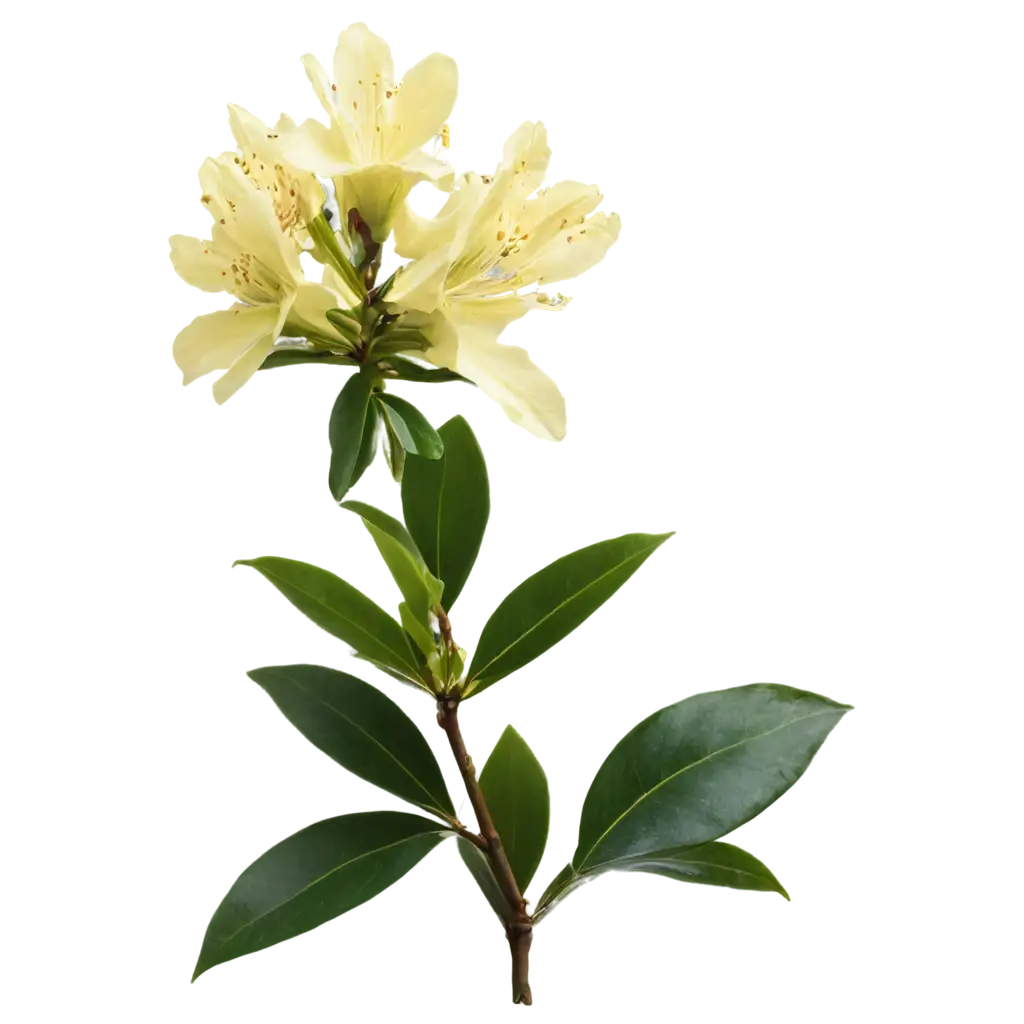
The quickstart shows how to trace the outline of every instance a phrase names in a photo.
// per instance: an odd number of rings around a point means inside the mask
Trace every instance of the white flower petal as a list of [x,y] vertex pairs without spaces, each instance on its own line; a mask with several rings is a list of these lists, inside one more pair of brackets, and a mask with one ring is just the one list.
[[499,342],[492,331],[460,326],[459,331],[459,347],[456,371],[473,382],[487,402],[514,430],[520,430],[531,438],[553,446],[565,438],[565,404],[555,382],[534,364],[524,350]]
[[388,160],[396,160],[413,150],[418,150],[438,133],[451,114],[458,93],[458,74],[456,62],[444,54],[432,53],[405,73],[396,95],[391,99],[390,122],[386,127],[385,155]]

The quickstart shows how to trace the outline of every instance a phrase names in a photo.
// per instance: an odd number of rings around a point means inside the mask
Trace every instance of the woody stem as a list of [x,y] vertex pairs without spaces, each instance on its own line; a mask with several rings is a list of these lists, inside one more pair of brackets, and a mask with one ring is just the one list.
[[532,941],[532,923],[499,836],[490,814],[471,759],[468,754],[458,723],[458,696],[452,695],[438,699],[438,723],[445,730],[477,820],[495,878],[505,899],[508,912],[505,916],[506,932],[512,957],[513,1002],[529,1005],[533,1002],[528,979],[530,945]]

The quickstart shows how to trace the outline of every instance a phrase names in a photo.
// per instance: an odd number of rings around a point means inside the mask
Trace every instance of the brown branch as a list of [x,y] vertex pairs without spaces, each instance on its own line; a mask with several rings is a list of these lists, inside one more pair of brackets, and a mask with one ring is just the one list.
[[497,882],[507,903],[510,912],[506,930],[512,958],[513,1002],[529,1005],[533,1002],[528,978],[529,952],[532,941],[532,923],[488,808],[473,765],[460,731],[457,714],[459,698],[455,695],[439,699],[437,720],[447,735],[481,831],[481,836]]

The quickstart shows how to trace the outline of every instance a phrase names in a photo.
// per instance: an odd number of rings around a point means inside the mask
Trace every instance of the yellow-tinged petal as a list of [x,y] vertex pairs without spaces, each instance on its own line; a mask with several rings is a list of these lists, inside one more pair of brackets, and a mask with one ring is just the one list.
[[329,128],[314,119],[308,119],[281,138],[281,150],[286,159],[296,167],[327,177],[348,173],[355,167],[351,154],[343,137],[333,126]]
[[531,299],[514,293],[510,293],[503,296],[465,299],[452,304],[448,315],[458,327],[467,326],[473,329],[475,338],[495,340],[508,324],[524,316],[532,306]]
[[276,305],[248,306],[236,304],[230,309],[199,316],[178,334],[173,345],[173,354],[175,361],[183,373],[183,383],[187,385],[196,379],[214,370],[231,368],[255,345],[264,345],[269,337],[268,353],[278,335],[280,326],[283,322],[282,308]]
[[170,258],[176,272],[188,284],[208,292],[228,291],[233,282],[228,261],[211,249],[209,244],[199,239],[178,234],[170,237]]
[[[303,239],[307,238],[306,225],[319,214],[325,199],[324,191],[314,174],[296,167],[284,155],[280,132],[271,129],[258,118],[237,104],[229,104],[229,125],[241,153],[234,160],[252,186],[269,194],[282,231],[292,233]],[[294,122],[283,114],[278,124],[294,130]]]
[[243,386],[258,370],[272,350],[284,324],[287,307],[282,307],[280,316],[275,326],[271,331],[255,340],[214,384],[212,390],[215,401],[219,404],[223,404]]
[[567,280],[577,277],[600,262],[617,239],[621,228],[621,220],[617,214],[596,213],[581,224],[575,224],[561,231],[523,271],[524,279],[542,284]]
[[269,191],[254,188],[231,156],[205,160],[200,173],[205,195],[213,198],[208,204],[215,217],[212,235],[214,246],[221,254],[233,256],[235,283],[231,290],[239,297],[250,303],[279,301],[283,293],[303,280],[296,241],[282,230]]
[[289,326],[308,327],[320,335],[330,337],[336,333],[326,318],[327,310],[339,308],[350,308],[355,303],[347,303],[333,290],[326,285],[313,282],[305,282],[299,288],[289,314],[288,320]]
[[555,382],[535,364],[522,349],[499,342],[492,331],[460,325],[457,365],[454,369],[475,384],[483,398],[514,430],[520,430],[532,439],[554,446],[565,437],[565,404]]
[[372,32],[362,23],[355,23],[340,34],[334,57],[333,69],[338,117],[345,117],[354,127],[358,143],[359,163],[367,162],[380,152],[381,143],[376,132],[381,109],[394,93],[394,67],[390,49],[384,40]]
[[396,161],[412,150],[418,150],[439,133],[454,108],[458,90],[458,74],[456,62],[446,55],[434,52],[406,72],[396,94],[391,100],[390,123],[385,126],[385,158]]
[[[344,219],[349,209],[356,208],[365,222],[371,226],[373,238],[379,242],[385,241],[390,233],[393,217],[417,182],[431,180],[430,175],[436,171],[451,173],[451,167],[424,154],[416,154],[406,160],[414,164],[413,170],[402,164],[379,164],[363,168],[335,179],[338,205]],[[413,157],[422,157],[422,161],[416,161]]]

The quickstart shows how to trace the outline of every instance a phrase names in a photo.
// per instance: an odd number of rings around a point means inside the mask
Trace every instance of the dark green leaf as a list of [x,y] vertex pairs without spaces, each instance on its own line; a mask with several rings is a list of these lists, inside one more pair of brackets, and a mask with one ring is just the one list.
[[384,393],[377,396],[390,426],[407,452],[431,460],[439,459],[445,450],[442,438],[420,411],[410,403],[393,395]]
[[442,825],[415,815],[393,812],[374,812],[334,817],[309,826],[268,850],[244,871],[231,888],[210,921],[192,980],[216,965],[265,948],[308,931],[368,901],[402,877],[450,832]]
[[444,583],[444,607],[449,612],[464,586],[478,554],[489,514],[489,488],[486,467],[480,447],[467,422],[459,415],[440,426],[439,432],[444,444],[444,454],[436,461],[411,456],[407,461],[402,486],[402,500],[405,521],[432,574]]
[[571,864],[567,864],[552,881],[544,891],[533,915],[534,923],[538,923],[570,894],[597,876],[602,872],[579,874],[574,871]]
[[509,724],[483,767],[479,782],[520,891],[524,893],[533,877],[543,855],[549,826],[549,792],[545,774],[535,756],[520,735]]
[[477,693],[538,657],[577,627],[608,599],[672,533],[659,535],[633,534],[595,544],[558,559],[523,582],[502,601],[485,625],[468,673],[466,696]]
[[372,388],[372,379],[369,373],[361,371],[352,375],[341,390],[332,410],[329,427],[329,438],[332,452],[328,484],[335,499],[339,503],[372,459],[375,450],[377,411],[370,399]]
[[358,364],[344,355],[329,355],[319,352],[283,348],[268,354],[258,372],[260,377],[334,377],[345,378],[354,376],[359,368]]
[[713,842],[696,847],[682,847],[649,853],[638,858],[616,863],[614,870],[647,872],[683,881],[748,890],[777,892],[789,901],[789,895],[768,868],[754,856],[735,846],[724,842]]
[[449,369],[427,367],[401,356],[390,356],[380,362],[377,367],[386,377],[421,382],[432,382],[436,383],[451,382],[461,382],[473,384],[469,379]]
[[378,446],[381,416],[375,404],[371,401],[367,408],[363,434],[354,469],[349,484],[350,489],[356,484],[375,457]]
[[270,556],[249,560],[240,560],[234,563],[253,567],[267,579],[297,608],[323,629],[347,643],[363,656],[386,667],[418,685],[428,688],[424,658],[409,643],[401,626],[369,598],[330,572],[303,562]]
[[395,703],[374,687],[351,675],[319,666],[295,665],[260,668],[247,674],[265,690],[286,717],[309,741],[352,773],[432,813],[451,819],[455,812],[436,759],[419,729]]
[[716,840],[759,814],[798,780],[825,739],[849,707],[811,693],[773,684],[757,684],[693,696],[659,711],[636,726],[615,747],[597,773],[584,802],[574,867],[578,872],[675,846],[696,846]]
[[464,838],[458,837],[458,847],[460,856],[492,909],[505,926],[513,922],[514,917],[491,868],[489,859],[481,849]]

